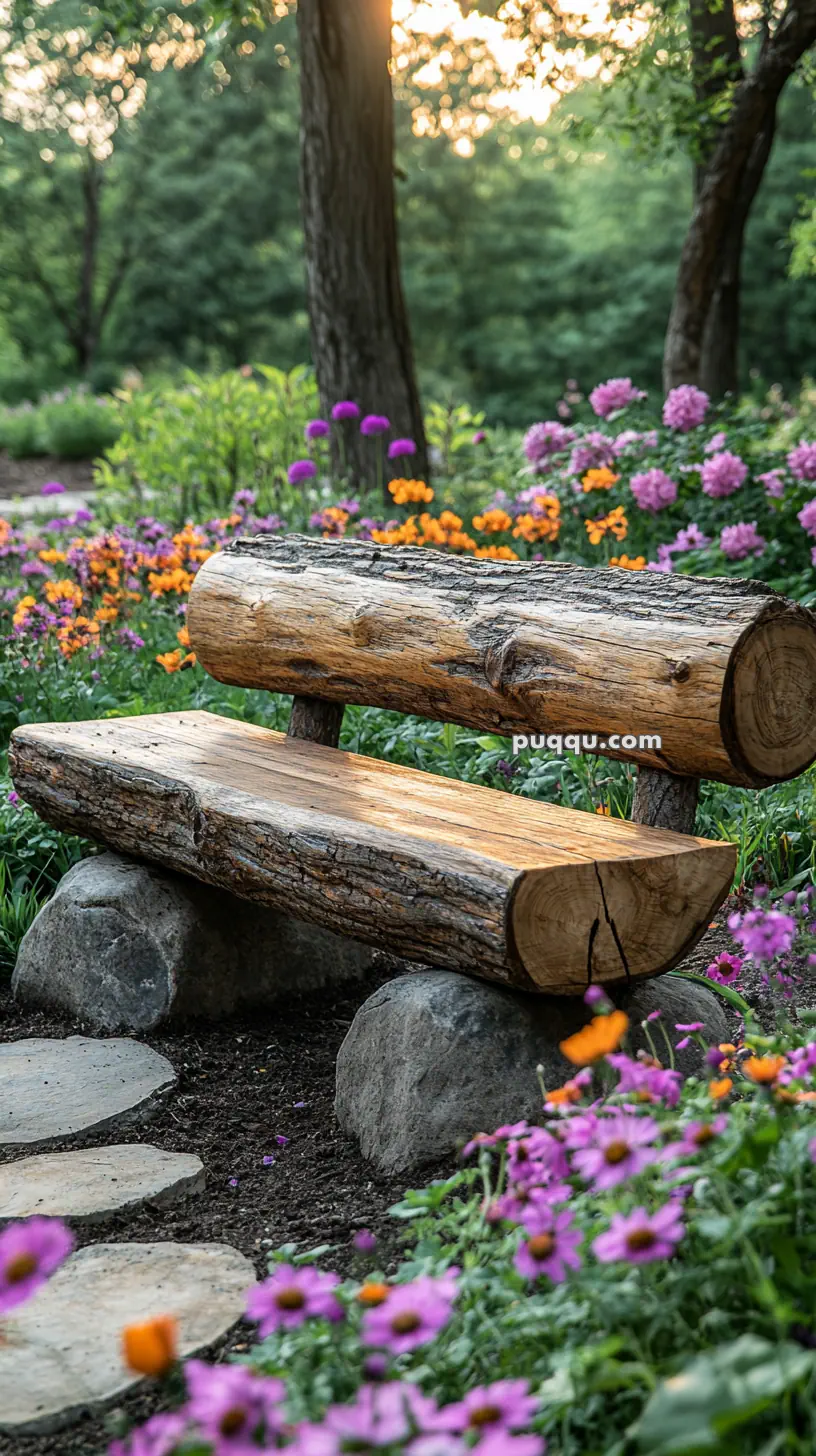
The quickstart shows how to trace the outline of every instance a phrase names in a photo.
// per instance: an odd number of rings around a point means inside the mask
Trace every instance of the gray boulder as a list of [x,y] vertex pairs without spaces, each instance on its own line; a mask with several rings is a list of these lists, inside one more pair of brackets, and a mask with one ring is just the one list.
[[[529,996],[446,971],[418,971],[401,976],[378,989],[359,1010],[338,1055],[336,1110],[342,1128],[357,1138],[364,1156],[386,1174],[395,1174],[448,1157],[473,1134],[524,1118],[536,1120],[543,1104],[535,1068],[541,1064],[545,1088],[559,1087],[573,1070],[560,1051],[558,1043],[585,1024],[589,1015],[580,998]],[[631,1017],[631,1044],[636,1049],[648,1045],[638,1023],[659,1008],[671,1037],[675,1022],[704,1021],[709,1041],[725,1041],[729,1029],[720,1001],[705,988],[665,975],[614,994],[612,999]],[[694,1044],[677,1058],[683,1073],[699,1070],[700,1050]]]
[[316,989],[327,983],[360,977],[368,971],[375,952],[370,948],[178,875],[109,852],[82,861],[65,876],[22,940],[12,985],[19,1000],[58,1009],[98,1029],[146,1031],[171,1018],[194,1015],[216,1019],[246,1005],[267,1004],[287,993]]

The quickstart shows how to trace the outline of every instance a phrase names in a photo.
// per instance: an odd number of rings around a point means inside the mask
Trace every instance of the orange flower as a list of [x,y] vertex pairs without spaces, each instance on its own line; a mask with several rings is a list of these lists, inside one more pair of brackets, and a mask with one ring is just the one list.
[[608,804],[602,803],[596,806],[595,811],[596,814],[606,816],[611,816],[611,810]]
[[461,518],[449,509],[443,510],[439,518],[439,525],[445,530],[457,531],[461,529],[463,523]]
[[584,493],[599,489],[609,489],[621,478],[606,467],[588,470],[582,480],[582,484]]
[[780,1073],[787,1063],[784,1056],[768,1056],[762,1057],[750,1056],[743,1064],[743,1069],[746,1075],[757,1084],[767,1085],[776,1081]]
[[177,631],[177,639],[180,645],[185,648],[190,648],[190,640],[189,631],[186,625],[184,625]]
[[492,545],[483,547],[476,547],[473,554],[476,558],[483,559],[508,560],[519,560],[518,555],[511,547],[504,545],[497,546]]
[[122,1350],[124,1362],[130,1370],[138,1374],[155,1377],[164,1376],[178,1360],[178,1322],[172,1315],[157,1316],[144,1322],[127,1326],[122,1333]]
[[396,505],[402,505],[407,503],[430,502],[434,497],[434,492],[425,482],[417,480],[395,479],[390,482],[388,488]]
[[561,1052],[575,1065],[580,1066],[589,1065],[618,1047],[629,1026],[629,1019],[624,1012],[617,1010],[605,1016],[597,1016],[580,1031],[560,1043]]
[[564,1085],[546,1094],[544,1100],[545,1104],[560,1105],[574,1104],[580,1101],[583,1095],[583,1088],[576,1081],[567,1081]]
[[726,1097],[731,1091],[733,1087],[732,1079],[727,1077],[717,1080],[713,1080],[709,1082],[709,1093],[712,1099],[719,1101]]
[[475,529],[489,534],[507,531],[512,527],[513,522],[508,513],[500,508],[492,508],[472,518],[472,524]]
[[155,661],[164,668],[167,673],[174,673],[180,669],[183,657],[183,653],[180,649],[176,649],[156,656]]
[[361,1287],[356,1296],[358,1302],[368,1307],[372,1307],[382,1304],[389,1295],[389,1286],[383,1282],[367,1281]]
[[610,566],[633,571],[637,571],[644,570],[646,566],[646,558],[643,556],[632,558],[625,554],[618,557],[612,557],[609,562]]

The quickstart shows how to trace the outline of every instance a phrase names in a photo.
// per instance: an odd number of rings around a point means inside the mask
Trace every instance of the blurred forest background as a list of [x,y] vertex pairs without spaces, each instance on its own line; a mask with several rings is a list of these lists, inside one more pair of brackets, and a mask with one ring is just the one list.
[[[232,54],[226,67],[209,59],[150,75],[144,103],[132,118],[122,117],[110,157],[96,161],[66,135],[53,144],[9,119],[0,121],[0,400],[12,404],[86,375],[97,390],[111,388],[131,366],[155,378],[185,365],[212,370],[261,359],[285,369],[310,357],[298,191],[298,76],[292,17],[255,36],[251,54]],[[692,197],[691,165],[681,154],[645,158],[618,126],[598,85],[588,82],[543,125],[498,123],[463,157],[445,137],[413,134],[411,98],[397,91],[397,190],[403,270],[421,386],[427,396],[465,398],[496,422],[519,426],[549,411],[571,377],[584,389],[611,375],[625,374],[658,392],[666,321]],[[742,384],[792,388],[813,369],[816,314],[813,257],[814,96],[805,76],[786,87],[773,155],[749,222],[743,274]],[[94,261],[99,333],[83,359],[60,314],[81,282],[83,241],[90,210],[96,231]]]

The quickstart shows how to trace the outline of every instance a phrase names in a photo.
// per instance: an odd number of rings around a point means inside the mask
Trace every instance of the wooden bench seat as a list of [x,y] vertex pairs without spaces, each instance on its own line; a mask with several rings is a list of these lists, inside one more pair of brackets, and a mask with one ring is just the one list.
[[138,856],[411,958],[473,973],[527,990],[578,994],[590,981],[613,982],[668,970],[693,946],[731,885],[736,847],[575,811],[354,755],[200,711],[102,721],[26,726],[15,731],[11,753],[14,782],[25,799],[49,822],[130,855]]

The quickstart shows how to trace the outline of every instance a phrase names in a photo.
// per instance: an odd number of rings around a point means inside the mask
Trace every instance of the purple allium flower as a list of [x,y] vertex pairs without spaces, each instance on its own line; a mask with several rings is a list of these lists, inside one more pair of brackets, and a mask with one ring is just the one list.
[[702,424],[710,403],[709,396],[703,391],[691,385],[681,385],[670,391],[665,400],[663,410],[663,424],[669,428],[687,432]]
[[353,1245],[356,1252],[363,1254],[369,1254],[373,1252],[377,1245],[377,1240],[374,1234],[368,1229],[361,1229],[356,1231],[353,1237]]
[[142,1426],[131,1431],[126,1440],[114,1440],[109,1448],[109,1456],[173,1456],[188,1428],[189,1423],[185,1412],[162,1412],[151,1417]]
[[232,504],[236,510],[245,512],[252,508],[256,502],[256,493],[250,489],[245,488],[236,492],[233,497]]
[[361,433],[367,437],[372,437],[384,434],[390,429],[390,420],[386,417],[372,414],[363,417],[360,427]]
[[435,1279],[429,1276],[422,1276],[411,1283],[393,1287],[382,1304],[367,1311],[363,1319],[362,1336],[366,1344],[390,1350],[396,1356],[431,1341],[449,1321],[456,1292],[455,1278],[447,1276]]
[[809,535],[816,537],[816,497],[805,505],[797,515],[797,519]]
[[389,460],[393,460],[414,455],[417,450],[416,442],[407,437],[405,438],[399,438],[391,442],[388,447],[387,456]]
[[558,421],[547,421],[534,424],[527,431],[523,440],[523,448],[525,456],[530,464],[540,467],[550,460],[551,456],[566,449],[575,440],[575,432]]
[[526,1236],[516,1251],[514,1266],[523,1277],[534,1280],[544,1274],[553,1283],[563,1283],[567,1276],[567,1268],[579,1269],[582,1261],[576,1250],[583,1239],[582,1233],[573,1227],[573,1216],[568,1210],[556,1213],[553,1209],[536,1205],[525,1214],[524,1221]]
[[641,1100],[660,1102],[671,1108],[676,1106],[680,1098],[682,1086],[682,1075],[677,1071],[655,1066],[622,1053],[607,1054],[606,1060],[617,1072],[620,1078],[616,1091],[622,1095],[633,1093]]
[[256,1447],[255,1437],[261,1433],[270,1435],[283,1426],[282,1402],[285,1396],[285,1387],[282,1380],[255,1374],[246,1367],[235,1365],[211,1365],[203,1361],[189,1359],[184,1366],[188,1395],[187,1414],[206,1438],[213,1443],[217,1456],[228,1456],[232,1452],[244,1456]]
[[647,471],[634,475],[629,483],[632,493],[639,507],[644,510],[655,513],[677,501],[678,485],[660,468],[653,468]]
[[800,481],[816,481],[816,442],[807,442],[803,440],[787,455],[787,464],[793,475]]
[[472,444],[477,446],[485,442],[487,438],[487,433],[483,430],[477,430],[472,437]]
[[734,937],[742,945],[747,958],[769,963],[790,950],[796,933],[796,922],[794,918],[774,910],[753,909],[742,915],[737,913],[729,916],[728,925]]
[[703,465],[701,469],[702,486],[703,492],[712,498],[724,498],[731,495],[742,486],[748,473],[748,467],[740,457],[729,451],[724,451],[710,457]]
[[309,442],[328,437],[331,431],[330,425],[327,421],[317,418],[308,422],[305,427],[305,439]]
[[685,1232],[680,1211],[675,1202],[669,1202],[651,1215],[642,1207],[638,1207],[628,1215],[614,1214],[608,1231],[594,1240],[591,1248],[600,1262],[614,1262],[624,1260],[638,1264],[671,1257]]
[[720,548],[730,560],[742,560],[751,555],[758,557],[762,554],[767,543],[763,537],[758,534],[755,521],[751,523],[740,522],[722,529],[720,539]]
[[589,395],[589,402],[596,415],[605,419],[615,412],[621,410],[645,397],[645,393],[634,386],[630,378],[619,377],[610,379],[596,386]]
[[331,411],[331,418],[336,422],[355,420],[359,419],[361,415],[361,411],[358,405],[354,402],[349,400],[340,401],[334,405]]
[[336,1274],[322,1272],[314,1268],[297,1268],[285,1264],[277,1267],[272,1275],[249,1291],[247,1303],[247,1317],[259,1324],[259,1334],[262,1339],[278,1328],[289,1329],[298,1326],[309,1317],[325,1318],[334,1323],[343,1318],[343,1308],[333,1291],[340,1281]]
[[768,497],[775,498],[780,498],[784,495],[785,487],[784,472],[778,468],[766,472],[756,477],[763,487]]
[[540,1400],[529,1393],[529,1382],[525,1379],[505,1379],[471,1389],[462,1401],[446,1406],[442,1414],[447,1428],[461,1432],[468,1431],[480,1435],[496,1430],[518,1430],[530,1424],[540,1408]]
[[264,1166],[271,1166],[275,1164],[276,1160],[275,1156],[271,1154],[263,1156],[262,1162]]
[[655,1159],[656,1153],[652,1145],[659,1136],[659,1126],[654,1119],[617,1112],[611,1117],[594,1119],[594,1126],[588,1127],[584,1145],[577,1147],[572,1156],[573,1168],[598,1192],[615,1186],[638,1174]]
[[70,522],[75,525],[85,524],[90,522],[94,519],[93,512],[85,508],[79,508],[73,515]]
[[48,481],[41,486],[40,490],[40,494],[47,497],[65,493],[66,487],[61,483],[57,481]]
[[288,479],[290,484],[297,485],[314,478],[317,474],[317,467],[314,461],[307,459],[303,459],[293,462],[288,469]]
[[26,1220],[10,1224],[0,1234],[0,1314],[4,1313],[27,1300],[68,1257],[74,1246],[73,1236],[65,1224],[59,1219],[35,1216]]

